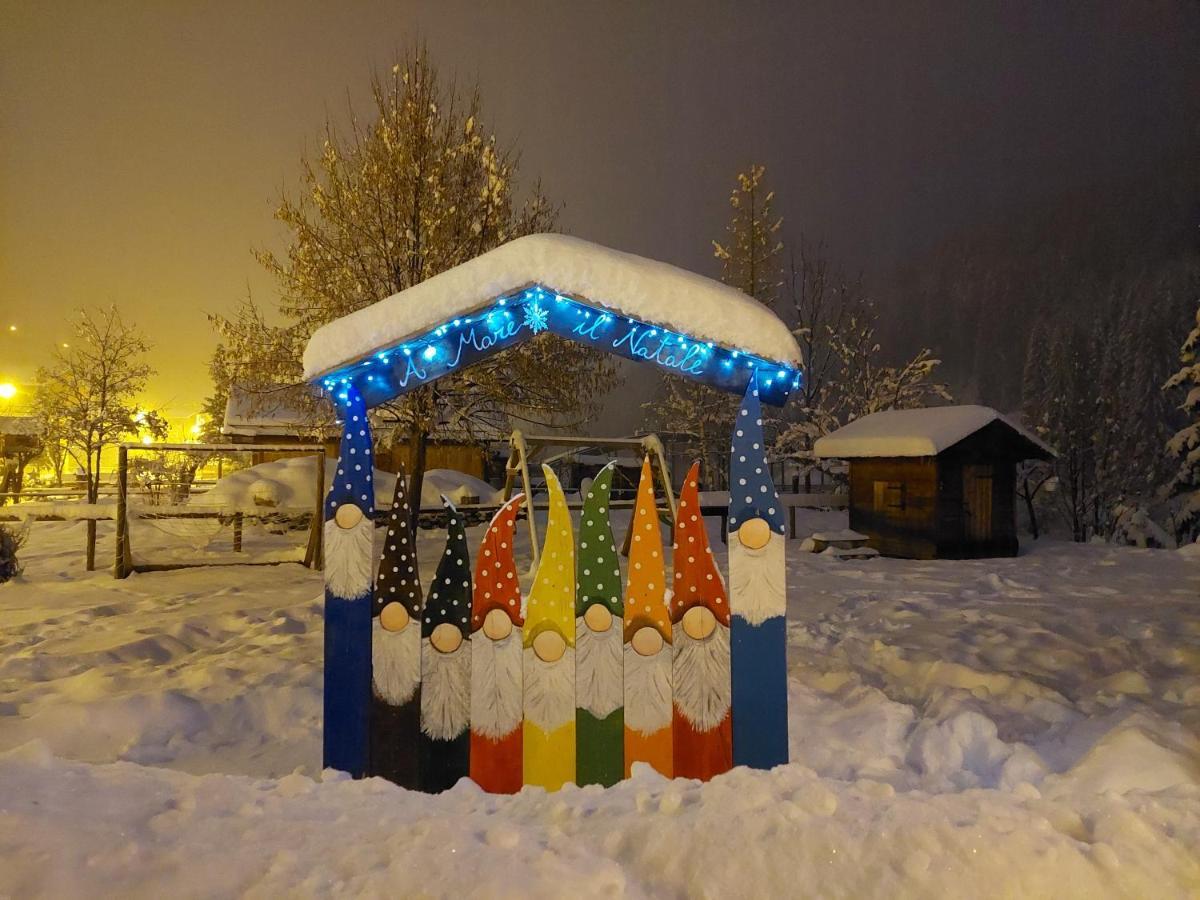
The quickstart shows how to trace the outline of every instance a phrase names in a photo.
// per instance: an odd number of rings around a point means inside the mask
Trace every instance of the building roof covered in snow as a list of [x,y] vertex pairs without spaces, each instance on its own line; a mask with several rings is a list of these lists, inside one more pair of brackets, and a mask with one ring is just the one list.
[[305,379],[344,378],[358,387],[371,405],[442,375],[460,364],[546,330],[599,347],[630,358],[645,360],[693,377],[709,374],[711,382],[740,393],[750,372],[757,370],[766,395],[785,394],[798,379],[801,352],[787,325],[765,306],[734,288],[679,268],[563,235],[539,234],[519,238],[318,329],[307,346],[303,359]]
[[35,436],[41,433],[42,423],[38,417],[27,415],[0,415],[0,435],[21,436]]
[[813,448],[818,457],[848,459],[873,457],[884,458],[937,456],[997,421],[1019,443],[1026,445],[1026,458],[1053,458],[1054,451],[1034,435],[1013,422],[994,409],[976,404],[916,409],[884,411],[865,416],[818,440]]
[[266,393],[249,391],[234,386],[227,400],[221,434],[233,437],[280,437],[310,435],[320,430],[320,412],[297,388]]

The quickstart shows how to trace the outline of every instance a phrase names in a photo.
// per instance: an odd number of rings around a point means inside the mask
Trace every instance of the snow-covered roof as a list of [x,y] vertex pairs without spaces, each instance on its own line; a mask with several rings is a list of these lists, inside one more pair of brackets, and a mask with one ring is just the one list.
[[309,342],[303,358],[305,379],[312,380],[421,334],[456,317],[469,315],[509,292],[535,284],[641,320],[794,367],[802,363],[801,351],[787,326],[766,307],[734,288],[685,270],[564,235],[541,234],[522,237],[318,329]]
[[232,436],[293,436],[312,430],[314,418],[312,411],[304,408],[301,398],[295,392],[283,391],[265,395],[244,390],[236,386],[231,391],[227,400],[221,434]]
[[0,435],[21,436],[33,436],[40,433],[42,426],[41,420],[35,416],[21,415],[0,415]]
[[818,440],[814,447],[816,455],[823,458],[901,457],[924,457],[937,455],[995,421],[1001,421],[1021,437],[1048,456],[1055,456],[1054,451],[1038,438],[992,408],[976,405],[962,405],[918,409],[885,411],[865,416]]

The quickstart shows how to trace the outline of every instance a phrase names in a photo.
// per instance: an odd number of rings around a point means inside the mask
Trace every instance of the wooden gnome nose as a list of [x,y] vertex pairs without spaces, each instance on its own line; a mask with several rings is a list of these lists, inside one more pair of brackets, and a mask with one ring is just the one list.
[[604,603],[595,603],[588,607],[583,616],[585,623],[590,630],[596,633],[605,633],[612,627],[613,615]]
[[450,623],[442,623],[433,629],[430,639],[431,645],[440,652],[446,654],[452,653],[460,647],[463,641],[463,636],[460,629]]
[[748,549],[757,550],[765,546],[769,542],[771,531],[770,526],[766,520],[757,517],[747,521],[740,526],[736,533],[739,542]]
[[508,637],[513,627],[512,622],[508,615],[501,609],[492,609],[485,617],[482,629],[486,637],[494,641],[501,641]]
[[551,663],[555,662],[563,657],[566,647],[566,641],[557,631],[547,629],[541,632],[533,640],[532,645],[535,655],[544,662]]
[[410,616],[405,606],[401,603],[393,601],[385,605],[380,613],[380,624],[386,630],[392,632],[402,631],[409,623]]
[[655,655],[662,649],[664,642],[661,633],[655,628],[651,626],[644,626],[635,632],[630,641],[632,648],[640,655],[646,657]]
[[717,623],[716,616],[705,606],[694,606],[686,611],[682,618],[682,626],[685,633],[694,640],[703,640],[709,637],[715,629]]
[[356,526],[363,518],[363,514],[360,508],[354,503],[344,503],[338,507],[334,517],[337,525],[343,529],[350,529]]

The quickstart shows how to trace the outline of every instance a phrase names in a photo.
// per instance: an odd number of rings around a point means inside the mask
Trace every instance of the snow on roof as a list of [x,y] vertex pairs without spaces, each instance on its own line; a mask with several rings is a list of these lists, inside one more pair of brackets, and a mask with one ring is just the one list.
[[312,337],[304,353],[304,376],[308,381],[427,331],[451,319],[474,312],[508,292],[535,283],[645,321],[770,360],[798,367],[802,360],[800,350],[788,327],[766,307],[738,290],[686,270],[563,235],[539,234],[519,238],[396,294],[321,327]]
[[41,421],[38,417],[25,415],[0,415],[0,435],[21,436],[33,436],[40,433],[42,425]]
[[918,409],[885,411],[865,416],[818,440],[814,448],[816,455],[823,458],[900,457],[918,457],[935,456],[998,419],[1033,445],[1050,456],[1055,454],[1045,443],[992,408],[975,405],[962,405]]
[[236,436],[295,436],[312,430],[317,421],[312,410],[305,408],[303,398],[296,389],[265,394],[252,392],[234,385],[227,400],[221,434]]

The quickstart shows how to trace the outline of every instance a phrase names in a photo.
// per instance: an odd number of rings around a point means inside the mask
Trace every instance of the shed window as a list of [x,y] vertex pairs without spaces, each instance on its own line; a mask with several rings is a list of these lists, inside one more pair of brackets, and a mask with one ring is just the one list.
[[874,481],[874,511],[882,513],[892,515],[902,512],[905,508],[905,486],[904,482],[888,481]]

